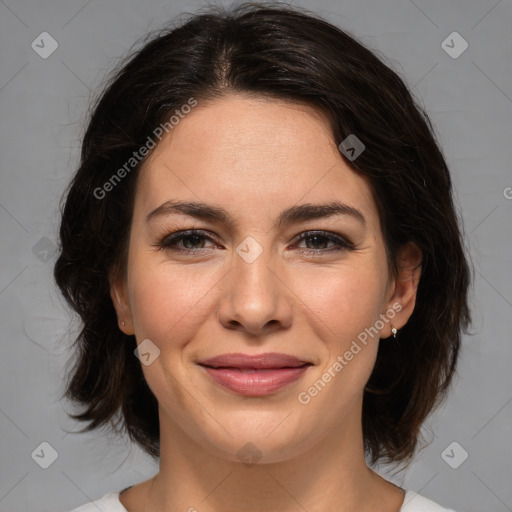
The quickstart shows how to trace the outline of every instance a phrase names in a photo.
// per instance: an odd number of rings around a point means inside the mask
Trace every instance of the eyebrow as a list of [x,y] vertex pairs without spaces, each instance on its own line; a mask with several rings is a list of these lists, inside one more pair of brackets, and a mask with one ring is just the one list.
[[[275,224],[275,225],[280,226],[311,220],[330,217],[337,215],[347,215],[354,218],[364,225],[366,225],[366,220],[362,213],[357,209],[338,201],[334,201],[329,203],[315,204],[309,203],[293,206],[281,212]],[[146,217],[146,223],[155,218],[175,214],[182,214],[194,217],[198,219],[205,220],[227,224],[235,224],[230,215],[225,209],[216,206],[198,202],[182,201],[175,201],[169,200],[150,212]]]

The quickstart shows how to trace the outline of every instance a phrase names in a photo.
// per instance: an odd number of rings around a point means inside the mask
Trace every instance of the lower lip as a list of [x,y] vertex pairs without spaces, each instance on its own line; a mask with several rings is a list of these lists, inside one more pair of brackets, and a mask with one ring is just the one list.
[[264,396],[278,391],[287,385],[299,379],[307,370],[309,365],[295,368],[269,369],[262,369],[256,370],[250,373],[242,373],[242,371],[236,369],[203,367],[212,378],[219,384],[243,396]]

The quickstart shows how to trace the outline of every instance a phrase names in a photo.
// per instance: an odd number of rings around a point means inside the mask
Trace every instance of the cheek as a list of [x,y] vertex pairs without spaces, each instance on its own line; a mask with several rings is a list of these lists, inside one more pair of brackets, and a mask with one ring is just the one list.
[[201,318],[205,315],[209,301],[209,292],[212,292],[218,279],[211,270],[198,265],[194,268],[187,266],[180,268],[171,265],[162,257],[160,261],[151,263],[138,259],[134,259],[128,279],[130,284],[129,291],[135,332],[137,339],[151,338],[158,345],[169,339],[178,340],[185,335],[187,331],[197,325]]
[[344,418],[356,400],[360,399],[375,364],[380,339],[371,329],[379,319],[385,299],[385,277],[373,266],[360,266],[342,269],[338,268],[330,274],[316,275],[314,279],[301,280],[301,290],[303,301],[310,309],[309,322],[312,329],[321,343],[316,345],[316,352],[321,355],[321,363],[305,384],[298,397],[299,402],[322,415],[324,423],[323,428],[333,427]]
[[328,271],[305,273],[295,280],[296,292],[306,306],[305,311],[309,310],[313,313],[311,319],[325,328],[331,335],[326,338],[335,339],[334,344],[341,348],[348,343],[367,327],[374,324],[379,317],[385,302],[386,286],[385,278],[379,270],[376,265],[347,265],[346,267],[329,269]]

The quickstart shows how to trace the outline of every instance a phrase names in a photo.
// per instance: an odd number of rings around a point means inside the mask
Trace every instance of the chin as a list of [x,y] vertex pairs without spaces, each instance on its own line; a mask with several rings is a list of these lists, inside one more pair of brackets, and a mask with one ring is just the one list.
[[288,413],[268,414],[262,419],[261,414],[256,411],[252,413],[241,411],[237,418],[224,416],[217,418],[221,425],[228,425],[227,429],[229,434],[217,424],[209,428],[211,436],[203,429],[203,437],[200,442],[204,449],[227,461],[234,462],[241,462],[249,466],[256,464],[267,464],[287,461],[309,450],[314,446],[318,433],[313,427],[308,428],[304,419],[292,413],[287,419]]

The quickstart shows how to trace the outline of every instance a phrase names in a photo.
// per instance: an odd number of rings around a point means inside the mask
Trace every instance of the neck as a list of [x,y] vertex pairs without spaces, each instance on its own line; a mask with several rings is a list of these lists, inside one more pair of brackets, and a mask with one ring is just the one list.
[[365,461],[359,414],[352,414],[343,424],[329,430],[337,435],[324,437],[304,451],[277,462],[246,464],[238,460],[230,460],[224,453],[206,449],[160,410],[161,453],[159,473],[146,485],[145,510],[171,511],[184,510],[191,512],[212,512],[236,510],[242,512],[268,512],[268,510],[322,512],[326,510],[336,510],[340,512],[375,510],[398,512],[403,502],[403,491],[369,469]]

